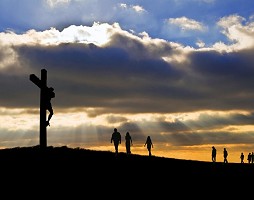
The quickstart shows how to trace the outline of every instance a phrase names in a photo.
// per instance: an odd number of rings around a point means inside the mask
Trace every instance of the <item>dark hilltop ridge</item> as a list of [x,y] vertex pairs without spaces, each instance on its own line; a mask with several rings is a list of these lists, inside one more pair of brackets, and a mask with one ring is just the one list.
[[31,147],[18,147],[0,150],[0,168],[18,175],[26,173],[27,176],[33,172],[40,172],[61,176],[74,176],[75,174],[81,176],[86,176],[86,180],[90,179],[91,176],[109,178],[118,173],[134,177],[134,174],[138,174],[139,178],[149,176],[156,178],[171,178],[188,177],[197,179],[198,178],[227,178],[254,177],[254,164],[244,163],[229,163],[225,164],[221,162],[216,163],[201,161],[185,160],[153,156],[136,155],[136,154],[127,155],[126,153],[121,152],[116,156],[114,152],[89,150],[80,148],[70,148],[65,146],[59,147],[54,147],[50,146],[42,150],[39,146],[35,146]]
[[116,158],[115,152],[105,151],[98,151],[79,148],[70,148],[65,146],[59,147],[48,147],[44,150],[38,146],[33,147],[19,147],[0,150],[0,160],[1,186],[2,196],[13,197],[22,199],[26,199],[30,196],[37,199],[78,199],[82,198],[86,199],[111,198],[116,199],[137,198],[135,197],[161,199],[167,197],[189,198],[202,199],[216,196],[229,198],[241,195],[246,195],[250,197],[252,189],[252,180],[254,176],[254,164],[227,163],[228,164],[186,160],[153,156],[148,156],[132,154],[128,155],[121,151]]

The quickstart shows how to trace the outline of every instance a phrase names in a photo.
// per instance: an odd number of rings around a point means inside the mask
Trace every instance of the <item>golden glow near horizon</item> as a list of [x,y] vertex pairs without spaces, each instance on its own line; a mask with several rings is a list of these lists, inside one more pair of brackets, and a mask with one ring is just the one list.
[[[91,117],[84,111],[92,109],[73,109],[59,110],[55,109],[55,114],[52,119],[52,126],[48,130],[49,145],[58,146],[66,146],[74,148],[77,147],[97,150],[114,151],[113,145],[110,143],[110,139],[113,127],[119,127],[122,122],[114,121],[109,122],[108,118],[111,116],[124,118],[126,122],[148,124],[155,122],[159,119],[164,119],[164,121],[169,122],[181,121],[181,123],[187,123],[191,120],[197,120],[204,114],[225,116],[232,112],[214,112],[210,111],[187,113],[163,114],[152,113],[146,114],[108,114],[104,114],[93,117]],[[223,148],[227,147],[229,154],[228,162],[239,162],[239,157],[241,152],[246,153],[254,151],[254,146],[251,144],[224,144],[220,143],[216,144],[202,144],[202,143],[190,146],[186,145],[175,146],[170,140],[158,140],[155,135],[152,138],[155,147],[152,149],[152,153],[157,156],[192,160],[211,161],[211,146],[216,146],[218,151],[218,161],[223,161],[222,152]],[[0,110],[0,121],[2,130],[5,130],[12,133],[12,137],[1,133],[2,137],[1,148],[6,148],[4,139],[8,138],[8,143],[18,146],[36,145],[38,142],[38,134],[33,134],[39,132],[39,109],[30,109],[28,113],[26,109],[9,109],[1,107]],[[211,130],[207,130],[203,133],[205,138],[205,133],[218,132],[226,132],[236,134],[252,131],[254,127],[253,125],[229,125],[221,128],[217,127]],[[147,149],[143,146],[145,141],[141,140],[145,136],[133,141],[132,153],[143,155],[148,155]],[[101,138],[97,129],[100,126],[108,127],[110,131]],[[124,139],[125,132],[121,132],[122,138],[122,143],[119,147],[119,152],[125,152]],[[161,131],[159,135],[165,138],[173,133],[169,132],[165,132]],[[196,130],[191,130],[197,133],[203,131],[196,128]],[[141,127],[144,134],[148,131]],[[61,134],[55,132],[62,130]],[[78,134],[77,131],[80,127],[80,131]],[[29,135],[29,131],[34,133]],[[90,133],[92,129],[94,133]],[[157,127],[159,130],[160,126]]]

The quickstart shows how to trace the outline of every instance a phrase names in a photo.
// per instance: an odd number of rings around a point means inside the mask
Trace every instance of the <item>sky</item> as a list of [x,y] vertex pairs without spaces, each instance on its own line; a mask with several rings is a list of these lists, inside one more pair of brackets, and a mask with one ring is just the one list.
[[39,145],[39,127],[40,89],[28,79],[31,73],[40,78],[42,68],[47,70],[47,87],[53,87],[56,95],[52,102],[54,114],[47,129],[47,146],[67,146],[71,148],[81,148],[115,152],[110,140],[115,127],[122,135],[122,142],[119,147],[119,152],[125,152],[124,136],[128,131],[132,137],[133,144],[131,148],[132,154],[149,155],[145,146],[146,136],[150,135],[153,143],[152,154],[156,156],[192,160],[211,161],[212,145],[217,148],[217,162],[223,162],[223,148],[228,150],[228,161],[238,163],[242,152],[246,155],[254,150],[254,25],[254,0],[140,0],[134,1],[102,0],[0,0],[0,149]]

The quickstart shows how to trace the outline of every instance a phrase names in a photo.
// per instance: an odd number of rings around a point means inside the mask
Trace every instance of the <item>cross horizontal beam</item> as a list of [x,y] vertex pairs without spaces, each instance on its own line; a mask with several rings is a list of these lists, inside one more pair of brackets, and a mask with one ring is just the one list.
[[30,80],[36,85],[40,88],[41,88],[42,84],[40,79],[34,74],[30,74]]

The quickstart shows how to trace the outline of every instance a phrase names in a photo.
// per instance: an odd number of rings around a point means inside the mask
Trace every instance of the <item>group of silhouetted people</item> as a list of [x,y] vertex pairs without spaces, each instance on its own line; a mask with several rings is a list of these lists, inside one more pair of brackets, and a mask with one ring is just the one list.
[[[213,146],[212,147],[212,162],[216,162],[216,158],[217,152],[216,148]],[[223,151],[223,159],[224,157],[223,163],[228,163],[228,158],[227,160],[228,154],[228,152],[226,148],[224,148]]]
[[[254,163],[254,152],[250,153],[248,153],[247,159],[248,163]],[[240,156],[240,163],[244,163],[244,159],[245,157],[243,151]]]
[[[247,158],[248,163],[254,163],[254,152],[250,153],[249,151]],[[244,163],[244,155],[242,152],[240,158],[241,159],[241,163]]]
[[[254,163],[254,152],[250,153],[248,153],[247,159],[248,163]],[[217,151],[215,147],[213,145],[212,148],[212,162],[216,162],[216,157]],[[223,153],[224,163],[228,163],[227,156],[228,158],[228,152],[226,148],[224,148]],[[240,163],[244,163],[244,159],[245,157],[243,151],[240,156]]]
[[[115,150],[115,155],[118,155],[118,147],[120,143],[121,145],[121,136],[120,132],[118,132],[117,128],[114,128],[114,132],[112,133],[111,140],[111,144],[113,141]],[[126,153],[127,155],[131,154],[131,146],[133,145],[132,140],[132,138],[129,132],[126,132],[125,139]],[[145,142],[144,146],[147,146],[148,154],[150,156],[152,156],[151,152],[151,148],[153,148],[153,144],[150,136],[147,136],[146,142]]]
[[[212,162],[216,162],[216,158],[217,152],[216,148],[213,146],[212,147]],[[227,156],[228,158],[228,152],[226,148],[224,148],[223,152],[223,156],[224,160],[223,161],[224,163],[228,163]]]

